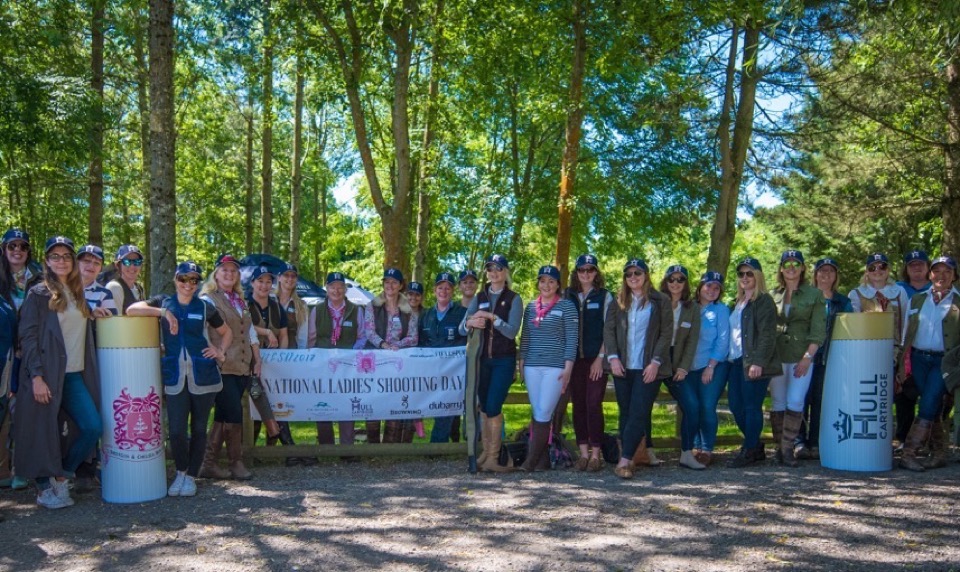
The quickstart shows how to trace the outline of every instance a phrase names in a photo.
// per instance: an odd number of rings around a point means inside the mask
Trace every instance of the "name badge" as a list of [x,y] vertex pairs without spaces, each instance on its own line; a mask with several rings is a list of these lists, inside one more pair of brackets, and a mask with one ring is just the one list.
[[352,321],[346,321],[341,325],[344,327],[351,327],[353,326]]
[[908,315],[912,315],[918,313],[919,311],[919,309],[910,309],[908,313]]
[[550,313],[551,317],[552,316],[562,317],[563,313],[562,310],[552,310]]
[[489,308],[490,305],[489,302],[483,302],[478,304],[478,309],[484,310]]
[[200,320],[204,319],[202,314],[201,314],[191,313],[187,315],[187,319]]
[[448,328],[447,329],[447,340],[452,342],[455,338],[455,328],[450,327]]
[[400,321],[400,317],[398,316],[393,316],[392,319],[393,322],[398,322]]
[[682,322],[680,325],[680,327],[685,328],[691,328],[692,326],[693,325],[689,322]]
[[587,305],[587,309],[598,309],[600,308],[600,304],[596,302],[592,303],[588,303]]

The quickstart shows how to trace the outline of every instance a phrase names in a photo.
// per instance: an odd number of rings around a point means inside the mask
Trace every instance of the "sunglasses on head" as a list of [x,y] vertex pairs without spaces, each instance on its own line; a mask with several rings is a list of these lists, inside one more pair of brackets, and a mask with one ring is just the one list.
[[754,272],[752,271],[738,271],[737,274],[739,278],[753,278],[754,276]]
[[59,262],[73,259],[73,254],[59,254],[53,253],[46,256],[47,261],[52,262]]
[[624,272],[624,276],[625,278],[634,277],[639,277],[645,275],[644,271],[640,270],[636,270],[632,271],[628,271]]
[[888,266],[888,264],[884,263],[879,263],[868,266],[868,271],[871,272],[882,271],[887,270]]
[[6,249],[12,251],[17,251],[28,252],[30,249],[29,244],[22,242],[16,242],[7,244]]
[[679,277],[671,277],[667,279],[668,284],[669,283],[679,283],[681,284],[686,282],[688,278],[681,276],[677,276]]
[[143,258],[139,258],[135,259],[122,259],[121,262],[122,265],[127,267],[132,266],[138,267],[142,266],[143,262]]
[[200,280],[199,278],[187,276],[177,276],[176,279],[180,283],[196,285],[199,284]]
[[803,265],[799,262],[794,260],[790,260],[785,262],[780,266],[784,269],[798,269]]

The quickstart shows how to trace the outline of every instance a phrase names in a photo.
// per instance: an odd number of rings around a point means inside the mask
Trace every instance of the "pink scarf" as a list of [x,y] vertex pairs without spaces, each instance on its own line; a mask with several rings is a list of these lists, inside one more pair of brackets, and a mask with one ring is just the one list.
[[555,297],[553,301],[548,306],[544,306],[542,300],[542,296],[538,296],[535,305],[536,316],[534,320],[534,325],[538,328],[541,322],[555,305],[559,302],[560,298],[559,296]]
[[345,303],[341,308],[337,309],[328,305],[328,310],[333,322],[333,329],[331,335],[331,345],[336,345],[342,331],[342,324],[345,311]]
[[228,299],[230,303],[238,312],[242,314],[245,309],[245,304],[242,297],[234,291],[228,291],[224,292]]

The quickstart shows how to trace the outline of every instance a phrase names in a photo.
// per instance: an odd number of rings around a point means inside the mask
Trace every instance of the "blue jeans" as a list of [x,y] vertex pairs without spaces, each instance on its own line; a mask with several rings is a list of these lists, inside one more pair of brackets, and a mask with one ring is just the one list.
[[641,442],[649,438],[647,427],[651,425],[652,410],[659,392],[662,380],[658,379],[650,383],[643,383],[643,370],[626,370],[626,378],[614,377],[615,391],[620,412],[620,428],[622,444],[622,451],[621,456],[628,459],[632,458]]
[[939,420],[943,401],[946,391],[941,370],[943,355],[932,355],[913,349],[911,353],[912,373],[915,382],[920,394],[919,407],[917,418],[932,421]]
[[744,438],[743,448],[748,449],[753,449],[760,446],[760,436],[764,425],[763,410],[763,402],[767,392],[770,378],[765,377],[754,380],[746,378],[742,357],[729,362],[728,387],[728,401],[735,420]]
[[434,424],[431,432],[430,443],[445,443],[450,442],[451,432],[453,422],[456,418],[456,416],[447,416],[445,417],[438,417],[434,419]]
[[513,381],[516,368],[516,357],[503,357],[499,358],[481,358],[480,363],[480,368],[478,384],[478,397],[481,411],[489,417],[496,417],[502,413],[502,407]]
[[688,374],[687,379],[696,391],[699,409],[698,420],[698,428],[694,438],[694,447],[710,452],[714,450],[719,423],[717,410],[720,398],[726,386],[729,373],[729,363],[724,361],[716,364],[713,377],[709,384],[703,384],[702,381],[705,368],[693,371]]
[[95,447],[102,434],[102,423],[98,409],[84,383],[83,378],[80,372],[66,373],[64,381],[63,392],[61,407],[71,418],[77,426],[78,434],[68,450],[63,463],[64,470],[69,473],[74,473],[83,461],[88,457]]
[[693,379],[689,373],[683,381],[667,381],[666,385],[668,390],[677,402],[682,414],[681,421],[681,451],[688,451],[693,448],[695,436],[699,429],[699,400],[696,388],[693,386],[693,382],[699,382],[699,379]]

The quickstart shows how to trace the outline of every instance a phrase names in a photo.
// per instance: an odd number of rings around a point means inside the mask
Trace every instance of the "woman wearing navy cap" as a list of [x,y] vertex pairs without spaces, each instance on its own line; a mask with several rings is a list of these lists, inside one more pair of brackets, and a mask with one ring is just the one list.
[[[434,291],[436,301],[435,305],[425,311],[420,319],[419,346],[435,348],[461,346],[466,345],[466,337],[459,332],[459,325],[466,313],[466,309],[452,300],[455,276],[448,272],[441,272],[436,276]],[[430,443],[445,443],[450,441],[453,422],[458,416],[435,417],[430,439]]]
[[743,467],[766,458],[760,438],[763,427],[763,403],[771,377],[782,374],[782,367],[776,355],[777,319],[777,307],[767,290],[761,264],[757,259],[746,257],[737,266],[737,293],[730,317],[730,349],[727,356],[730,366],[728,377],[728,401],[735,420],[744,438],[743,446],[729,465],[735,468]]
[[520,469],[529,472],[550,469],[550,462],[547,447],[550,436],[551,420],[560,397],[569,383],[578,346],[578,315],[576,307],[571,301],[561,296],[559,269],[550,265],[541,267],[538,273],[538,298],[527,305],[524,315],[519,354],[519,368],[527,388],[531,406],[532,422],[527,456]]
[[280,274],[275,292],[277,298],[287,317],[287,345],[288,349],[306,348],[308,335],[308,320],[309,309],[297,293],[298,271],[295,265],[288,263]]
[[405,293],[407,301],[411,308],[411,311],[417,314],[418,318],[422,317],[424,310],[423,304],[424,286],[419,282],[411,281],[408,286]]
[[[927,253],[921,250],[914,250],[904,254],[904,263],[901,273],[901,280],[896,282],[907,294],[909,300],[916,294],[924,292],[930,289],[931,283],[929,278],[930,262]],[[912,374],[908,372],[893,400],[896,423],[896,429],[895,438],[901,445],[905,442],[907,434],[915,419],[915,414],[919,393]]]
[[[30,289],[21,309],[20,336],[22,360],[19,397],[15,411],[15,463],[18,476],[36,479],[38,490],[37,504],[55,510],[72,505],[67,480],[92,451],[102,432],[99,410],[100,388],[90,309],[85,302],[73,242],[66,237],[58,236],[47,240],[43,281]],[[66,450],[61,450],[60,411],[67,414],[77,426],[76,433],[71,432]]]
[[[224,360],[232,339],[232,333],[213,304],[196,296],[202,273],[200,266],[189,260],[177,265],[174,281],[176,296],[160,295],[128,306],[127,315],[156,317],[160,319],[164,353],[162,370],[170,441],[177,473],[168,490],[168,496],[194,496],[197,491],[195,481],[203,461],[206,444],[206,425],[217,394],[223,386],[218,363]],[[207,333],[208,327],[220,336],[219,346],[212,344]]]
[[624,264],[623,279],[616,303],[610,305],[604,331],[604,344],[609,353],[607,357],[613,375],[620,415],[621,457],[614,471],[617,476],[626,479],[632,478],[636,467],[634,459],[640,460],[644,456],[650,416],[662,381],[672,375],[669,351],[673,328],[669,298],[652,288],[647,263],[635,257]]
[[681,265],[673,265],[667,269],[659,289],[671,299],[673,330],[670,352],[674,375],[668,379],[666,385],[672,396],[676,399],[682,413],[681,430],[681,449],[680,466],[701,471],[707,467],[696,459],[693,450],[695,438],[699,428],[699,406],[696,387],[687,379],[693,366],[701,326],[699,306],[690,299],[689,271]]
[[906,318],[906,314],[910,298],[905,290],[894,282],[890,274],[888,257],[881,253],[876,253],[867,257],[863,276],[860,285],[849,293],[852,307],[854,312],[890,312],[894,314],[895,324],[895,343],[898,355],[902,344],[902,333]]
[[819,459],[819,439],[822,396],[826,365],[826,357],[828,353],[833,327],[837,314],[853,312],[849,298],[835,290],[839,281],[838,263],[830,258],[824,258],[815,262],[814,284],[821,292],[826,302],[825,336],[823,344],[819,347],[814,357],[812,379],[805,399],[804,420],[795,452],[796,459]]
[[121,315],[125,315],[127,308],[132,304],[145,298],[145,290],[137,281],[141,271],[144,260],[142,253],[139,248],[131,244],[120,246],[115,257],[115,265],[118,270],[118,275],[106,285],[113,295],[115,303]]
[[826,336],[826,303],[820,290],[806,283],[806,269],[802,252],[789,249],[782,254],[777,278],[778,286],[771,294],[777,307],[777,322],[779,331],[776,342],[776,356],[782,365],[782,374],[772,378],[770,382],[772,406],[770,415],[774,444],[778,449],[777,459],[786,466],[797,467],[793,446],[799,433],[807,394],[812,377],[814,357]]
[[721,300],[723,289],[723,276],[718,272],[707,271],[701,278],[696,293],[700,316],[700,329],[691,371],[687,376],[690,386],[695,390],[698,413],[694,415],[697,422],[695,433],[694,446],[698,449],[695,455],[696,461],[705,467],[711,465],[719,422],[717,408],[722,393],[726,385],[729,366],[727,359],[730,346],[729,337],[730,333],[729,324],[730,310]]
[[479,285],[477,274],[473,269],[467,269],[460,272],[458,279],[457,286],[461,296],[460,305],[467,309],[476,295]]
[[[209,331],[211,344],[226,349],[226,356],[221,365],[223,388],[217,395],[215,401],[214,422],[207,437],[207,449],[200,471],[200,477],[246,480],[253,477],[244,465],[242,458],[242,396],[250,384],[250,375],[259,376],[261,363],[259,339],[253,326],[250,310],[244,300],[240,280],[240,264],[232,255],[224,254],[217,259],[214,270],[209,275],[202,288],[200,297],[212,303],[230,329],[231,335],[230,344],[225,344],[216,330]],[[227,446],[227,453],[230,464],[229,471],[219,467],[218,459],[225,439]]]
[[466,335],[469,328],[482,332],[477,393],[481,412],[483,449],[477,460],[480,471],[507,472],[512,469],[500,465],[498,461],[504,423],[502,409],[516,370],[516,339],[522,323],[523,302],[519,295],[510,289],[510,273],[508,259],[498,253],[487,258],[485,265],[486,283],[470,304],[460,328],[462,334]]
[[43,267],[33,259],[29,239],[29,235],[26,231],[16,228],[11,228],[4,233],[2,241],[3,255],[0,259],[0,293],[9,293],[14,302],[16,308],[20,308],[30,287],[38,283],[42,280]]
[[[383,277],[383,293],[375,298],[365,316],[365,330],[368,347],[393,350],[416,346],[418,342],[418,332],[419,316],[413,312],[403,293],[404,279],[402,272],[395,268],[386,268]],[[413,430],[412,420],[387,420],[384,426],[383,443],[401,443],[404,438],[404,432]],[[367,433],[368,443],[380,443],[380,420],[367,421]]]
[[108,289],[96,281],[103,267],[104,255],[102,250],[98,245],[88,244],[79,249],[77,255],[79,270],[84,288],[85,298],[94,316],[99,318],[118,315],[118,310],[112,294]]
[[[575,466],[580,471],[588,470],[594,472],[602,470],[601,446],[604,435],[604,419],[602,406],[605,395],[607,377],[604,371],[604,360],[606,356],[603,335],[606,316],[613,299],[609,291],[605,289],[605,280],[598,268],[597,258],[592,253],[578,256],[565,297],[578,309],[579,324],[578,347],[568,390],[573,402],[573,424],[580,455]],[[566,407],[562,400],[560,405]]]
[[[949,444],[941,414],[946,389],[942,371],[943,357],[960,345],[960,295],[954,287],[957,276],[957,264],[951,257],[941,256],[932,262],[930,271],[931,287],[927,292],[917,294],[910,300],[909,317],[905,339],[905,347],[909,349],[909,357],[915,382],[920,393],[919,410],[904,444],[900,467],[914,471],[945,467],[949,456]],[[905,354],[900,358],[897,376],[897,385],[905,378]],[[930,455],[926,458],[918,459],[917,452],[929,438]]]

